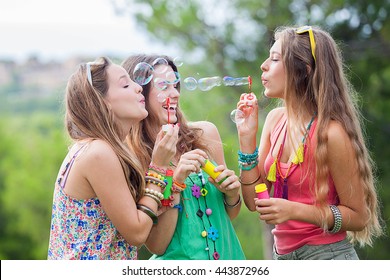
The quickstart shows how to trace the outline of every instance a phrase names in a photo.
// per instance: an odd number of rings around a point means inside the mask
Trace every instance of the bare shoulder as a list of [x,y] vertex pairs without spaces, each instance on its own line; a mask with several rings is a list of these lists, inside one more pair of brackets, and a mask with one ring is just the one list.
[[198,128],[202,130],[203,130],[203,134],[205,137],[209,137],[214,138],[213,136],[219,135],[218,129],[214,123],[207,121],[197,121],[195,122],[191,122],[187,125],[191,126],[189,127]]
[[332,152],[337,153],[346,149],[350,147],[351,143],[351,141],[347,133],[344,128],[339,122],[335,121],[331,121],[328,126],[327,129],[328,147],[328,151],[332,153]]
[[349,138],[344,128],[339,122],[335,121],[331,121],[328,126],[327,129],[327,133],[328,141],[329,143],[333,143],[341,141],[345,141]]
[[267,114],[266,121],[267,119],[270,123],[271,121],[275,122],[279,121],[285,113],[285,107],[278,107],[273,109]]
[[286,110],[285,111],[285,107],[278,107],[273,109],[267,114],[267,115],[264,126],[265,129],[272,129],[279,121],[285,114]]
[[80,158],[80,160],[92,165],[102,165],[102,164],[106,165],[111,164],[118,161],[118,158],[116,154],[110,145],[106,142],[102,140],[94,140],[90,142],[87,145]]

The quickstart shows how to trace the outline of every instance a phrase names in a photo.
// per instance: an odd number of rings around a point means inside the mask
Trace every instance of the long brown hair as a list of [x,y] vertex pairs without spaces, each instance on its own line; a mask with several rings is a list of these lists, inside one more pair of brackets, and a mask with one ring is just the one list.
[[362,119],[357,104],[357,94],[348,80],[344,72],[345,66],[343,62],[340,49],[329,33],[317,27],[312,27],[316,43],[315,56],[317,60],[314,60],[311,49],[309,33],[297,34],[294,27],[280,27],[275,32],[275,39],[280,39],[282,46],[282,57],[286,72],[286,81],[284,99],[288,117],[303,123],[301,111],[311,115],[317,114],[317,127],[316,131],[317,143],[315,154],[315,165],[316,169],[315,180],[315,192],[318,205],[326,205],[329,188],[328,183],[329,169],[327,162],[327,127],[331,121],[336,121],[342,126],[349,136],[355,153],[358,166],[358,173],[364,189],[366,209],[369,214],[368,224],[364,230],[357,232],[347,232],[352,241],[357,242],[362,246],[366,244],[372,246],[372,238],[380,236],[383,232],[379,215],[380,212],[373,173],[374,164],[367,149],[363,135]]
[[[151,84],[150,82],[143,86],[143,94],[146,100],[146,108],[149,113],[147,118],[143,120],[138,124],[132,127],[127,139],[128,144],[141,160],[145,169],[147,168],[151,161],[151,157],[156,138],[157,135],[160,129],[156,124],[158,121],[158,116],[150,109],[148,100],[151,88]],[[197,148],[204,150],[208,153],[208,147],[201,139],[203,131],[202,129],[190,127],[178,103],[176,111],[177,121],[180,125],[179,134],[179,139],[177,145],[177,153],[179,155]],[[125,61],[121,62],[123,66],[129,74],[131,79],[135,81],[134,70],[137,64],[141,62],[145,62],[152,66],[154,61],[158,59],[165,59],[170,67],[172,67],[173,71],[178,72],[176,65],[170,57],[163,55],[151,55],[139,54],[128,57]],[[150,76],[152,69],[147,71],[144,76]],[[180,93],[180,81],[177,86],[177,89]]]
[[[129,149],[120,138],[121,129],[115,119],[114,113],[110,109],[105,99],[108,91],[107,70],[112,63],[107,57],[102,57],[89,64],[81,64],[75,72],[71,76],[67,84],[65,101],[66,107],[65,123],[68,133],[73,140],[94,139],[100,139],[108,143],[116,153],[119,159],[131,193],[136,201],[143,195],[145,185],[143,173],[140,167],[140,163],[136,156],[130,153]],[[89,83],[87,72],[90,68],[91,79]]]

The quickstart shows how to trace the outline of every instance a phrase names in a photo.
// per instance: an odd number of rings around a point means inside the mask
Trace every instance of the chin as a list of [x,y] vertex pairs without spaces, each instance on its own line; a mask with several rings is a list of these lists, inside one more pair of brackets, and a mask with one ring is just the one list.
[[[175,123],[177,122],[177,118],[176,116],[172,116],[170,115],[169,117],[169,122],[170,124]],[[160,119],[161,125],[168,124],[168,119],[167,117],[163,117],[165,118]]]

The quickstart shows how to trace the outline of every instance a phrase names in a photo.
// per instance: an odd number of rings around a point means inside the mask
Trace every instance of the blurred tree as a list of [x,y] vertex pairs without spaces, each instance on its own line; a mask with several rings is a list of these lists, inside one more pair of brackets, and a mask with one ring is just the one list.
[[28,119],[24,116],[3,117],[0,126],[0,223],[0,258],[9,259],[46,259],[47,251],[50,223],[51,205],[55,178],[66,150],[66,139],[63,132],[63,125],[58,115],[45,114],[35,114]]
[[[344,54],[346,68],[353,84],[361,94],[359,98],[367,128],[368,142],[374,160],[378,167],[378,177],[379,195],[383,204],[384,217],[390,217],[390,191],[380,187],[390,183],[390,149],[386,144],[390,138],[390,88],[389,84],[390,66],[390,21],[389,16],[390,0],[375,0],[371,1],[351,0],[306,1],[302,0],[259,1],[253,0],[184,0],[112,0],[116,11],[122,14],[128,14],[135,19],[140,29],[145,30],[152,40],[162,42],[179,50],[185,64],[180,70],[182,77],[195,76],[196,78],[215,75],[244,76],[250,75],[254,77],[253,92],[262,92],[258,78],[260,64],[268,54],[274,28],[281,25],[318,25],[330,31],[339,43]],[[206,119],[213,121],[218,127],[225,144],[226,161],[229,167],[236,166],[237,143],[234,124],[227,117],[237,102],[239,94],[247,89],[218,87],[209,92],[194,92],[182,91],[181,105],[191,120]],[[373,259],[378,258],[383,259],[390,258],[389,250],[378,250],[390,247],[390,241],[385,238],[376,242],[374,248],[367,248],[361,251],[362,258]],[[250,234],[241,228],[246,215],[244,211],[237,219],[236,228],[243,243],[248,239],[254,240],[258,230],[257,226]],[[261,99],[262,105],[262,119],[272,106],[268,100]],[[261,254],[249,252],[252,241],[249,246],[245,248],[248,258],[258,259]],[[207,106],[204,105],[207,98]]]

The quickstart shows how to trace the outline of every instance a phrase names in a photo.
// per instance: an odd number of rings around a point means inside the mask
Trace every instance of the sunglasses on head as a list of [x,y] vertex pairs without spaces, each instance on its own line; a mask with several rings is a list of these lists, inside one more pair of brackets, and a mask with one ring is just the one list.
[[87,78],[89,83],[93,88],[92,75],[91,68],[91,64],[93,64],[92,62],[88,62],[87,64],[86,62],[86,70]]
[[295,32],[298,34],[303,34],[307,32],[308,32],[310,40],[311,51],[315,62],[316,62],[316,58],[315,53],[316,44],[314,36],[312,27],[310,26],[303,26],[298,28],[297,28]]

